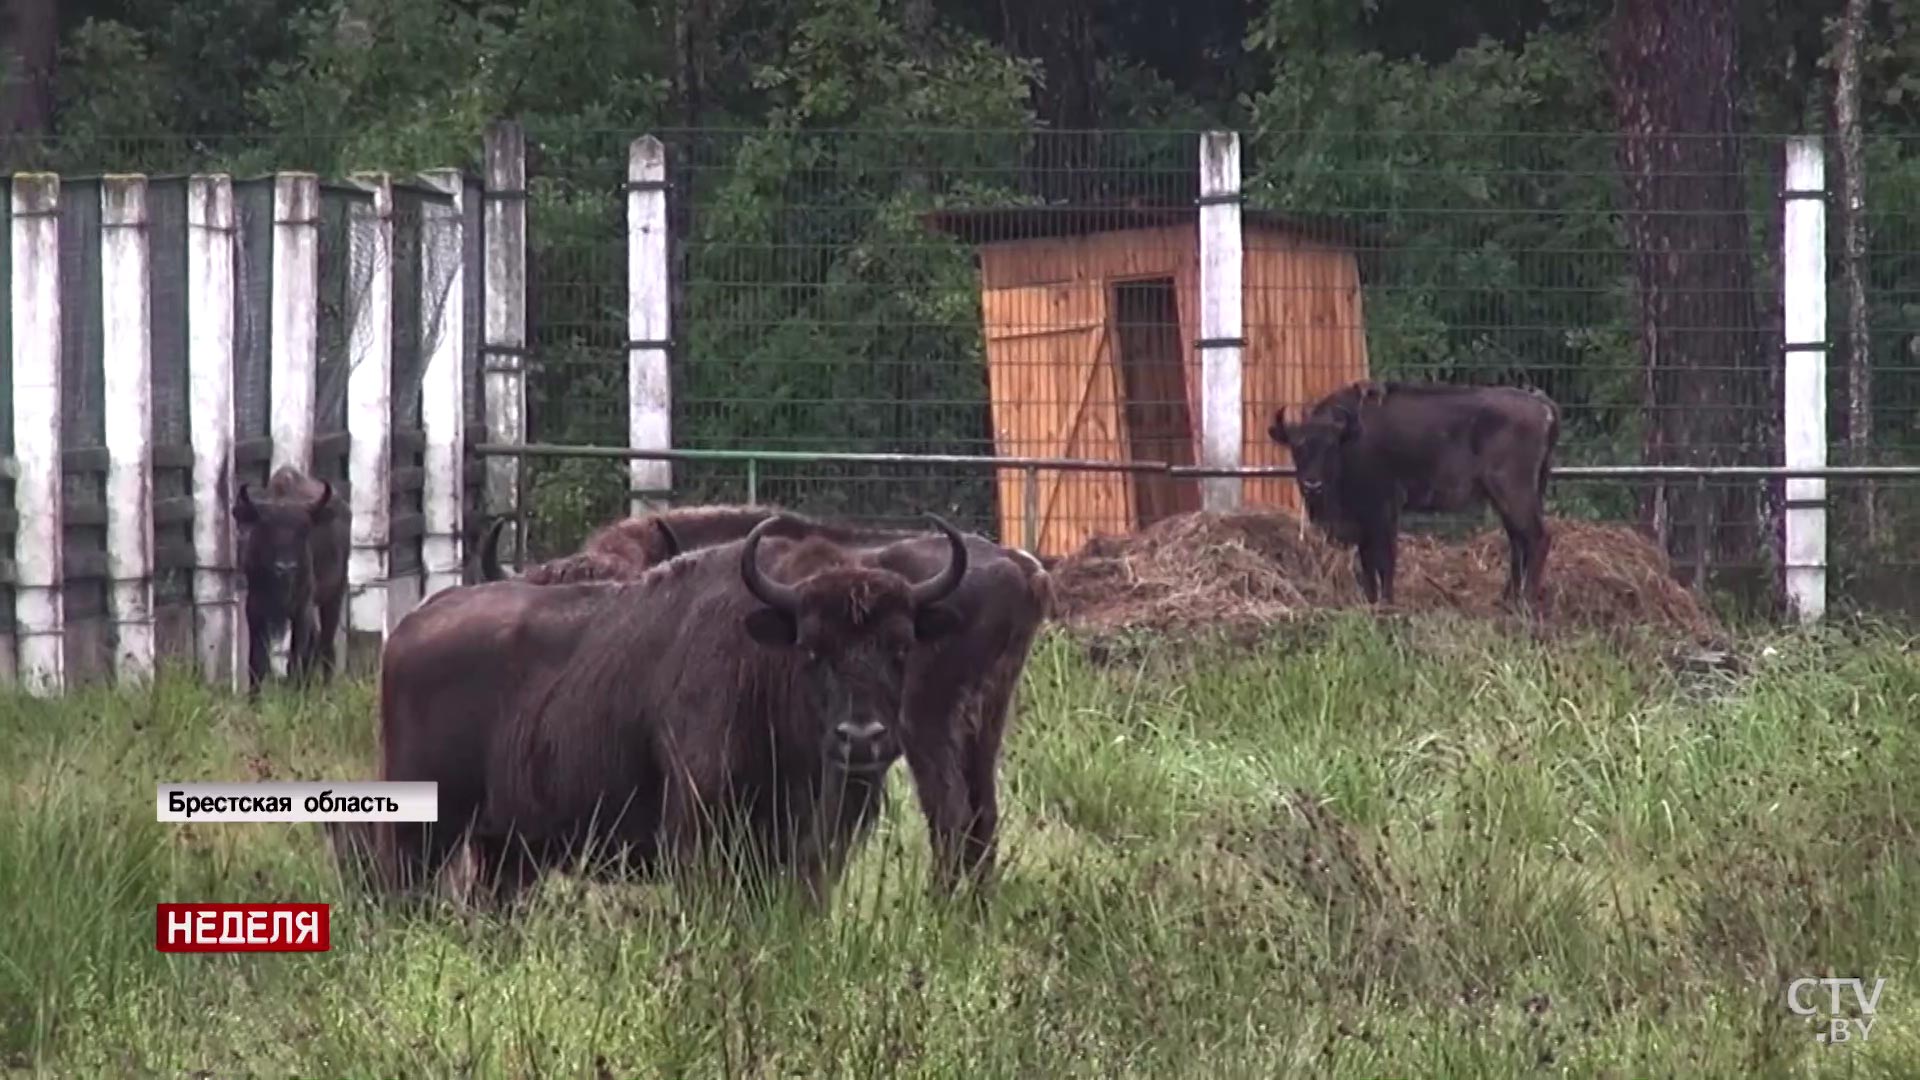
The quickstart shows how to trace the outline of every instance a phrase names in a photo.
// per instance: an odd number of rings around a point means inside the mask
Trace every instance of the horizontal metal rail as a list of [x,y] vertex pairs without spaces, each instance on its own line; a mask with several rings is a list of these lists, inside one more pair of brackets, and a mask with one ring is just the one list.
[[[1157,473],[1181,478],[1254,477],[1287,477],[1296,474],[1291,466],[1247,467],[1228,469],[1175,465],[1159,461],[1108,461],[1066,458],[971,455],[793,451],[787,450],[649,449],[533,443],[525,445],[482,443],[468,447],[473,455],[506,457],[737,462],[750,465],[769,462],[828,464],[948,465],[986,468],[1094,472]],[[1920,478],[1920,464],[1883,466],[1831,466],[1813,469],[1752,465],[1689,466],[1682,465],[1555,466],[1551,478],[1589,480],[1659,478],[1712,479],[1885,479]]]

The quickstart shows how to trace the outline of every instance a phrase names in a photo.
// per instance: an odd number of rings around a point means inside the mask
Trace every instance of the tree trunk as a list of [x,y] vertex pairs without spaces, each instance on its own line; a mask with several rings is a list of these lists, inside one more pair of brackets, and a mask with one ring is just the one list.
[[1097,95],[1099,46],[1094,29],[1094,16],[1088,0],[1057,0],[1041,3],[1001,0],[1001,43],[1015,55],[1039,61],[1044,79],[1035,94],[1036,113],[1053,133],[1038,139],[1028,173],[1035,192],[1050,202],[1083,205],[1098,202],[1105,177],[1100,171],[1099,138],[1092,130],[1099,121]]
[[[1871,357],[1866,273],[1867,231],[1864,207],[1865,169],[1860,104],[1860,52],[1869,11],[1869,0],[1847,0],[1837,45],[1834,114],[1839,153],[1842,191],[1839,210],[1843,246],[1841,272],[1846,293],[1847,343],[1846,347],[1847,395],[1845,425],[1850,464],[1869,464],[1873,422],[1871,407]],[[1870,548],[1878,545],[1880,532],[1870,483],[1861,486],[1860,507]]]
[[[1626,231],[1637,288],[1637,316],[1643,363],[1644,457],[1648,464],[1735,464],[1759,459],[1771,429],[1767,363],[1760,349],[1734,97],[1736,59],[1734,0],[1617,0],[1611,46],[1611,69],[1618,134],[1617,160],[1627,199]],[[1676,566],[1692,566],[1697,585],[1714,564],[1753,563],[1761,550],[1761,501],[1753,484],[1685,481],[1655,485],[1643,502],[1642,515],[1663,537]]]
[[0,25],[0,71],[6,76],[0,84],[0,137],[45,135],[51,132],[54,103],[53,81],[57,59],[58,33],[58,0],[7,0],[4,10],[4,23]]

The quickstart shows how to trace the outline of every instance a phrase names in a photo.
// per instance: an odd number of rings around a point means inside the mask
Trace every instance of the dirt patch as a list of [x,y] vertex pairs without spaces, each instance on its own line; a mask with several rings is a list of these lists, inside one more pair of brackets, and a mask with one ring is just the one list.
[[[1316,611],[1363,606],[1350,553],[1285,511],[1265,510],[1227,514],[1197,513],[1166,519],[1132,536],[1100,536],[1055,565],[1056,617],[1067,626],[1102,632],[1129,630],[1242,632]],[[1629,527],[1568,519],[1550,519],[1554,545],[1549,556],[1543,622],[1567,628],[1662,630],[1701,642],[1714,638],[1719,630],[1693,593],[1673,579],[1665,553]],[[1507,574],[1508,547],[1504,532],[1494,526],[1459,541],[1402,533],[1396,576],[1396,608],[1403,611],[1447,610],[1490,617],[1504,616],[1499,600]]]

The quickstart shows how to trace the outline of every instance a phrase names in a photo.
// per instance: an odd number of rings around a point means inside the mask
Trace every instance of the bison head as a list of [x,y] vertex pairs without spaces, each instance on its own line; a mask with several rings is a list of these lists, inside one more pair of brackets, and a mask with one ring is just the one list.
[[290,612],[301,598],[299,590],[311,584],[312,568],[309,539],[313,528],[331,520],[333,490],[329,482],[320,481],[320,492],[310,500],[271,499],[255,502],[246,483],[239,484],[230,513],[240,527],[240,564],[249,592],[262,592],[276,601],[280,611]]
[[943,570],[916,584],[889,570],[842,558],[792,584],[770,580],[757,561],[762,536],[781,519],[773,516],[755,525],[743,544],[741,571],[746,590],[764,605],[745,616],[745,630],[760,646],[799,652],[799,679],[811,723],[815,718],[827,762],[848,772],[883,772],[901,752],[895,727],[901,711],[908,662],[916,645],[941,639],[961,627],[960,615],[945,601],[958,589],[967,570],[969,556],[962,536],[944,520],[928,515],[950,540],[951,556]]
[[1351,410],[1335,405],[1309,413],[1300,423],[1288,423],[1284,408],[1277,411],[1268,433],[1275,442],[1289,448],[1296,470],[1296,481],[1310,517],[1317,522],[1334,517],[1337,506],[1333,496],[1341,487],[1342,469],[1346,449],[1359,434],[1359,423]]

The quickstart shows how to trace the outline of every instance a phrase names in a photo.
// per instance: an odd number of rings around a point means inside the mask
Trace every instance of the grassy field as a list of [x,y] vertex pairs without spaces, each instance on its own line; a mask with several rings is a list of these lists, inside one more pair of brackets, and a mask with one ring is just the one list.
[[[1742,640],[1743,674],[1677,675],[1648,655],[1598,641],[1540,644],[1472,621],[1339,616],[1290,629],[1254,650],[1108,650],[1097,665],[1072,643],[1050,637],[1035,655],[1004,767],[1007,880],[984,916],[927,897],[924,834],[907,785],[826,919],[725,905],[661,887],[593,888],[553,881],[524,921],[505,925],[447,909],[404,916],[374,911],[342,888],[316,825],[157,824],[152,787],[159,779],[360,778],[372,769],[372,688],[350,684],[321,699],[272,698],[257,710],[173,680],[146,694],[83,693],[56,704],[0,699],[0,1064],[20,1075],[511,1076],[1369,1077],[1913,1075],[1920,1051],[1920,662],[1893,633],[1837,630]],[[172,956],[155,953],[153,903],[166,900],[331,900],[335,948],[327,955]],[[1888,979],[1870,1041],[1826,1047],[1782,1003],[1787,979],[1826,974]]]

